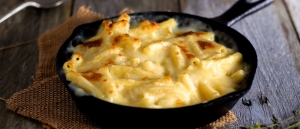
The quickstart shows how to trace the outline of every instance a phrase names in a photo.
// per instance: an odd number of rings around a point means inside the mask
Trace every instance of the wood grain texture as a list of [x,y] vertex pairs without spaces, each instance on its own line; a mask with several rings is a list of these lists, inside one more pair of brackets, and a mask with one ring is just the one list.
[[[230,124],[226,128],[237,128],[243,126],[248,126],[255,123],[273,124],[271,120],[273,114],[280,119],[286,118],[292,115],[292,111],[300,108],[300,104],[299,100],[300,96],[300,92],[299,88],[300,84],[299,58],[300,56],[299,52],[300,48],[298,39],[290,19],[282,1],[278,0],[270,6],[240,21],[234,25],[232,27],[247,37],[256,49],[258,57],[258,66],[257,73],[254,80],[252,88],[243,98],[252,101],[252,106],[246,106],[242,104],[242,98],[233,109],[234,113],[237,115],[238,121]],[[204,0],[200,1],[194,0],[182,0],[181,3],[183,12],[206,17],[214,17],[221,14],[237,1],[235,0],[229,0],[220,2],[219,0]],[[267,103],[260,103],[260,100],[264,100],[265,98],[269,99]]]
[[134,12],[138,12],[155,11],[168,11],[178,12],[179,10],[179,4],[178,0],[129,0],[100,0],[102,1],[96,0],[75,0],[73,12],[76,12],[80,6],[85,6],[90,7],[91,10],[99,13],[109,17],[115,16],[119,14],[124,8],[126,8],[134,10]]
[[[0,51],[0,92],[0,97],[3,98],[8,99],[12,94],[24,89],[31,85],[33,82],[33,77],[34,77],[38,62],[38,54],[37,39],[39,34],[60,24],[68,18],[70,14],[71,8],[71,0],[58,7],[50,9],[43,9],[27,8],[14,15],[10,18],[0,24],[1,35],[0,36],[0,47],[21,43],[25,42],[29,40],[34,40],[34,41],[30,44],[17,47]],[[36,121],[23,117],[12,112],[6,109],[5,103],[1,101],[0,104],[0,129],[15,128],[42,128],[41,124]],[[0,7],[0,16],[7,12],[14,7],[20,4],[24,0],[12,0],[8,1],[0,1],[0,5],[5,5]]]
[[[291,111],[300,108],[300,56],[299,33],[299,14],[298,0],[276,0],[272,5],[236,23],[232,27],[247,37],[256,49],[259,63],[256,76],[254,80],[252,89],[243,98],[252,102],[252,105],[248,107],[242,104],[242,98],[236,105],[233,109],[239,120],[223,128],[238,128],[241,126],[248,126],[257,122],[268,124],[272,123],[271,118],[273,114],[280,119],[284,119],[292,115]],[[0,25],[0,47],[11,45],[37,38],[39,34],[60,24],[68,18],[71,13],[75,13],[81,5],[90,6],[93,11],[100,13],[108,17],[118,15],[120,11],[126,8],[132,9],[136,12],[155,11],[168,11],[181,12],[207,17],[214,17],[221,14],[237,1],[237,0],[206,0],[132,0],[74,0],[74,5],[70,0],[61,6],[51,9],[40,9],[28,8],[15,15]],[[0,97],[7,99],[14,93],[27,87],[34,81],[30,78],[35,75],[38,58],[38,52],[35,40],[35,43],[1,51],[0,52]],[[38,128],[42,128],[41,124],[35,121],[15,114],[5,108],[5,103],[0,100],[0,129],[13,128],[28,128],[33,129]],[[6,1],[2,0],[0,5],[5,5],[0,7],[0,16],[14,7],[24,0],[12,0]],[[267,103],[259,103],[265,98],[269,99]]]
[[300,1],[298,0],[284,0],[284,1],[286,5],[290,15],[293,22],[298,35],[298,39],[300,40],[300,9],[299,4],[300,6]]

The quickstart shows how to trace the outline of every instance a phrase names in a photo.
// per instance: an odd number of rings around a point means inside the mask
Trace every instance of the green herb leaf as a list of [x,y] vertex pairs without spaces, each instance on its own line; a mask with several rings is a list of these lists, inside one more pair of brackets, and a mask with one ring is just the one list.
[[266,124],[262,124],[259,126],[263,127],[267,127],[267,125]]
[[274,116],[276,115],[272,115],[272,119],[271,119],[273,123],[274,124],[278,124],[279,122],[279,120]]
[[294,110],[293,113],[295,116],[299,114],[300,114],[300,110]]
[[252,126],[250,126],[249,129],[256,129]]
[[300,122],[294,121],[296,122],[291,123],[290,126],[289,126],[286,128],[284,129],[298,129],[298,124],[299,126]]
[[256,123],[254,127],[257,129],[261,128],[260,124],[258,123]]

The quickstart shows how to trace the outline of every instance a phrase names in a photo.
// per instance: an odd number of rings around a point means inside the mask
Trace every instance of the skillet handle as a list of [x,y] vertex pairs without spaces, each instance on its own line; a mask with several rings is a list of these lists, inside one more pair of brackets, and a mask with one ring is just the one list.
[[220,22],[228,26],[230,26],[232,25],[246,16],[255,12],[265,7],[273,2],[273,0],[259,0],[255,2],[251,3],[249,1],[251,0],[239,0],[229,9],[224,13],[221,15],[217,17],[211,19]]

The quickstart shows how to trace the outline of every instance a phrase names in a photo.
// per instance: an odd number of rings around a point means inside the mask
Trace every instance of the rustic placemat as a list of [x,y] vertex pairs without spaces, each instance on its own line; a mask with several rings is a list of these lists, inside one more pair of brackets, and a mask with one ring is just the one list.
[[[42,123],[44,128],[55,128],[59,129],[66,128],[101,128],[95,124],[88,120],[87,117],[78,110],[75,105],[63,84],[60,80],[56,72],[55,67],[55,60],[56,54],[59,48],[70,35],[75,27],[81,24],[92,22],[105,17],[92,11],[87,8],[81,7],[77,13],[70,18],[64,23],[56,28],[46,32],[40,36],[38,41],[39,51],[39,64],[37,70],[36,76],[33,85],[21,91],[14,94],[11,98],[6,101],[7,108],[23,116],[31,118],[37,120]],[[230,122],[236,121],[236,117],[231,111],[216,121],[206,126],[200,128],[214,128],[221,127],[225,125]]]

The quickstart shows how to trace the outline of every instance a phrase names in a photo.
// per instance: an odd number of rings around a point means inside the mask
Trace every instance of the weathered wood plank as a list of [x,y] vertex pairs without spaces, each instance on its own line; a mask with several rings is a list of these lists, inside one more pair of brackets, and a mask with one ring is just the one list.
[[[68,18],[70,14],[71,8],[71,1],[69,1],[58,7],[50,9],[43,9],[27,8],[16,14],[2,23],[0,25],[0,29],[1,33],[0,38],[0,47],[21,43],[30,40],[35,39],[43,32],[56,26],[60,24]],[[35,75],[36,70],[38,61],[38,50],[36,40],[33,43],[13,48],[0,51],[0,97],[7,99],[14,93],[26,88],[31,85],[33,81],[31,77]],[[41,124],[34,120],[26,118],[17,114],[6,109],[5,103],[1,101],[0,104],[0,129],[13,128],[42,128]],[[5,5],[0,7],[0,16],[1,16],[14,7],[15,7],[24,0],[12,0],[8,1],[0,1],[0,5]]]
[[[291,115],[291,111],[300,107],[299,99],[300,91],[299,86],[300,78],[300,46],[292,24],[283,2],[278,0],[272,5],[261,11],[246,18],[233,26],[236,29],[247,37],[252,42],[258,53],[259,64],[256,76],[251,90],[244,98],[252,101],[252,106],[248,107],[242,104],[241,99],[233,109],[238,118],[238,121],[229,125],[224,128],[237,128],[241,126],[247,126],[257,122],[269,124],[272,123],[270,119],[273,113],[280,119],[286,118]],[[208,17],[213,17],[222,13],[232,5],[237,0],[229,0],[220,2],[219,0],[182,0],[179,8],[178,1],[160,0],[149,1],[129,0],[75,0],[73,14],[82,5],[90,6],[92,10],[108,16],[115,16],[124,8],[132,9],[136,12],[153,11],[180,11],[180,7],[183,12]],[[54,9],[37,9],[29,8],[17,14],[0,25],[0,47],[15,44],[36,38],[38,35],[46,30],[54,27],[66,20],[70,13],[71,1]],[[32,84],[31,76],[34,76],[37,65],[38,55],[37,44],[32,44],[6,50],[0,52],[0,97],[8,99],[12,94],[25,88]],[[7,110],[4,102],[0,101],[0,128],[41,128],[40,124],[33,120],[25,118]],[[0,5],[5,5],[0,7],[0,16],[24,0],[11,0],[9,1],[0,1]],[[295,3],[287,3],[296,27],[299,28],[295,21],[298,17],[294,8]],[[259,99],[260,96],[267,97],[269,101],[268,104],[260,104]]]
[[75,0],[73,12],[76,12],[80,6],[85,6],[90,7],[91,10],[99,13],[109,17],[118,15],[124,8],[126,8],[134,10],[134,12],[138,12],[155,11],[166,11],[170,10],[171,11],[177,12],[179,11],[179,7],[178,0],[171,0],[173,1],[167,0],[150,0],[152,1],[146,0],[100,0],[102,1],[94,0]]
[[[242,100],[241,99],[233,109],[234,113],[237,115],[238,121],[227,126],[226,128],[237,128],[243,126],[248,126],[255,123],[259,123],[272,124],[271,118],[273,113],[280,120],[292,115],[292,111],[300,108],[300,104],[299,100],[300,96],[300,92],[299,88],[300,84],[300,79],[299,60],[300,56],[299,51],[300,49],[299,42],[295,33],[292,25],[284,6],[283,1],[277,0],[274,4],[252,15],[233,25],[233,28],[237,30],[247,37],[253,43],[258,55],[258,67],[256,76],[254,80],[252,89],[250,91],[244,98],[252,101],[252,106],[248,107],[242,104]],[[214,17],[221,14],[233,4],[237,0],[229,0],[220,2],[219,0],[204,0],[200,1],[194,0],[182,0],[181,3],[183,12],[206,17]],[[267,97],[268,103],[262,105],[258,99],[262,97],[263,98]]]
[[300,6],[300,1],[298,0],[284,0],[285,3],[290,14],[292,20],[297,31],[298,37],[299,41],[300,39],[300,9],[299,4]]

